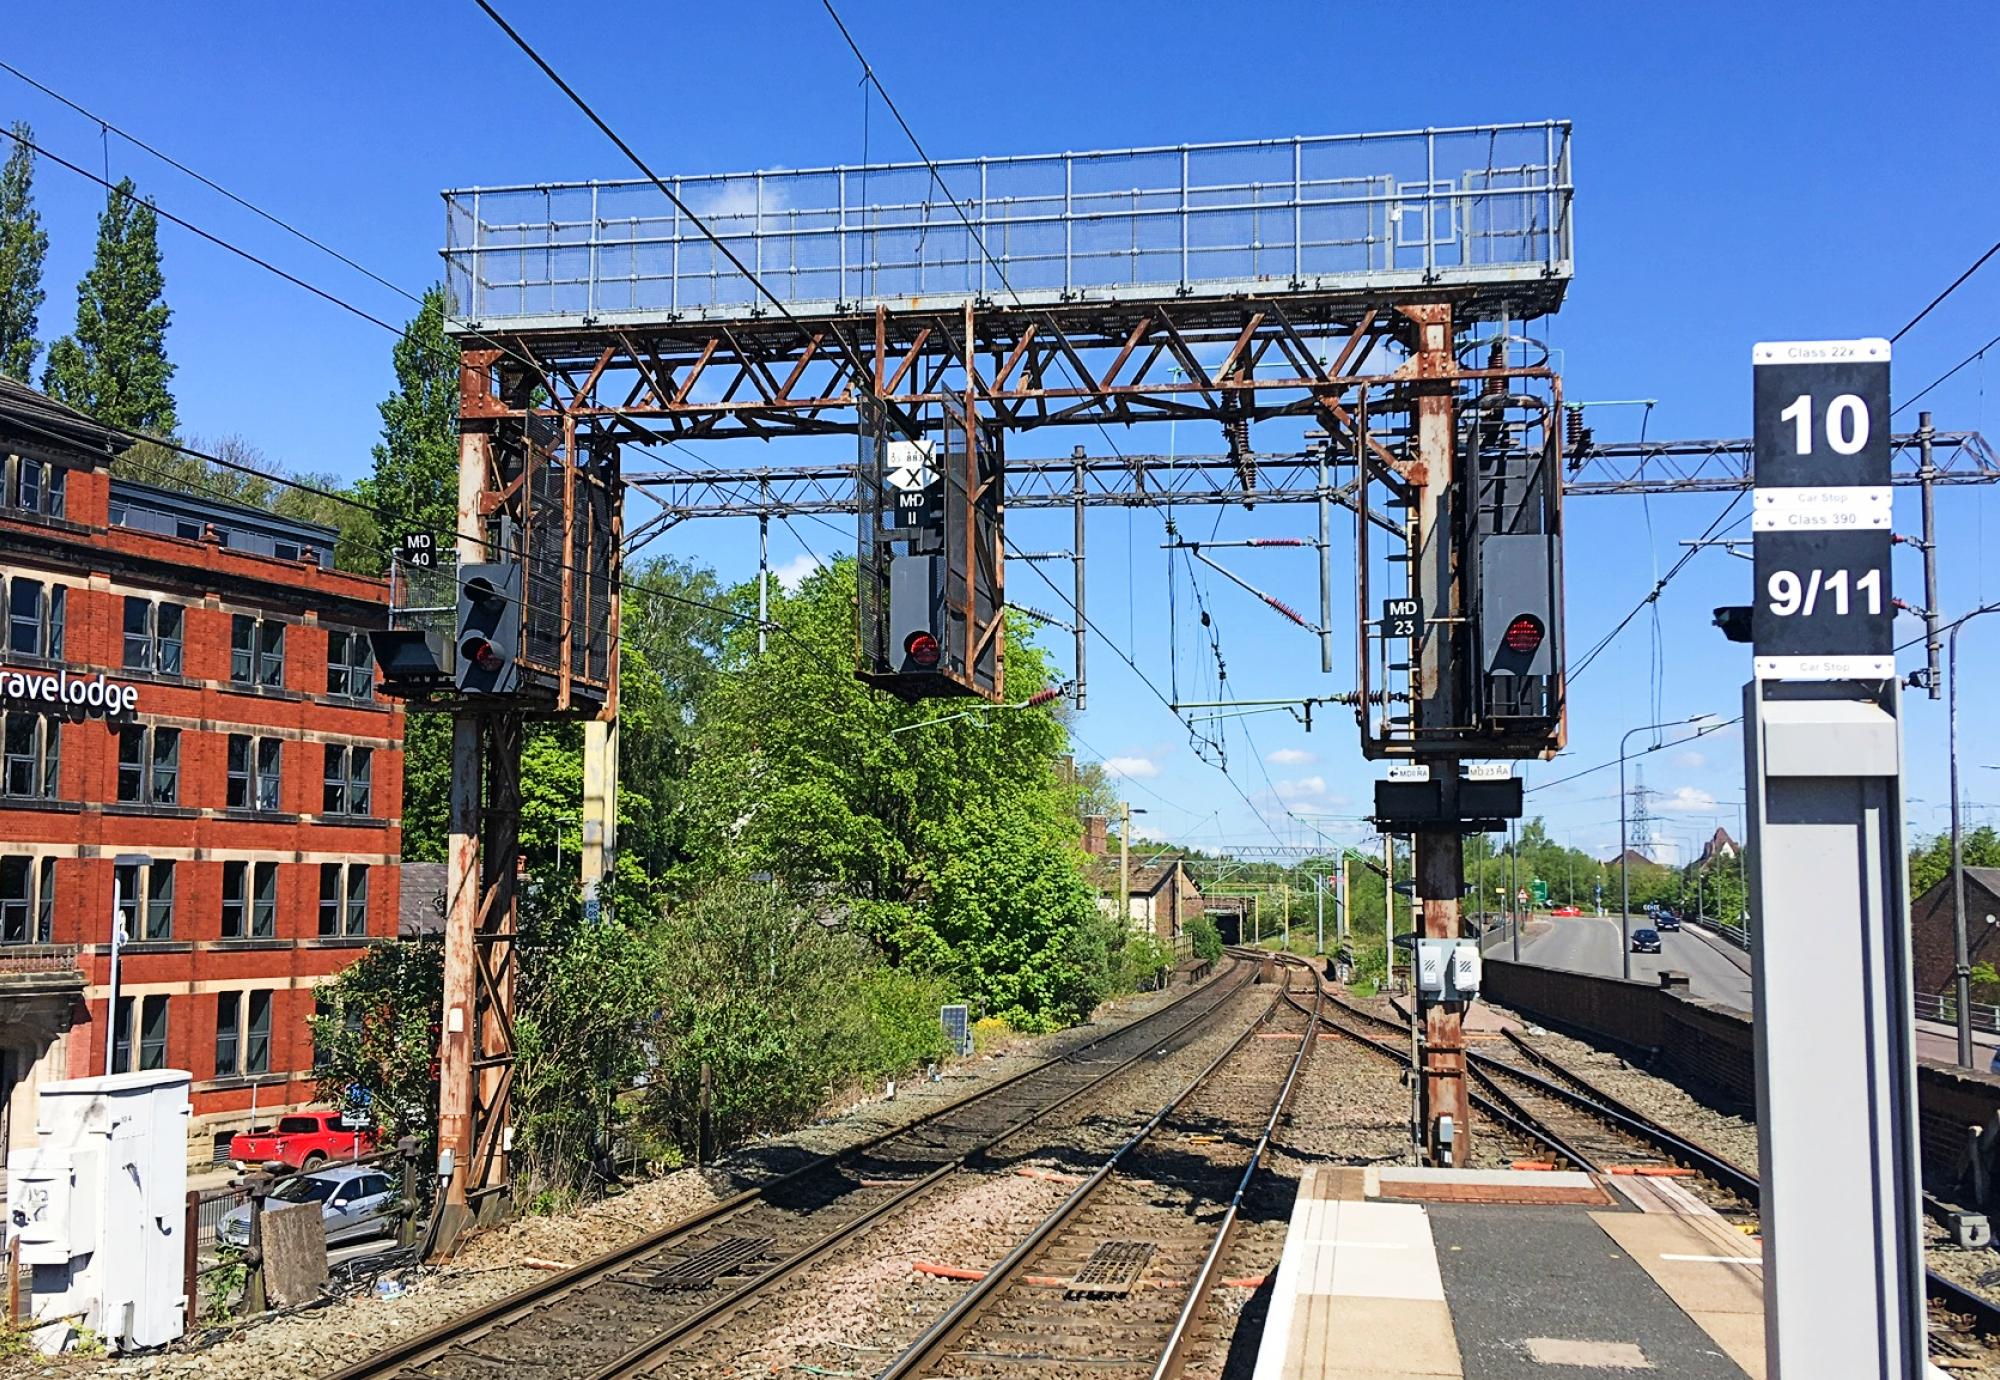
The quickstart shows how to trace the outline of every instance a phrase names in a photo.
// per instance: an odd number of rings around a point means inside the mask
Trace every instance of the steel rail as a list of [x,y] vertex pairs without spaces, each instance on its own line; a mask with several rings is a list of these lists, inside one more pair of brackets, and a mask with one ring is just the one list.
[[[539,1306],[594,1283],[639,1258],[668,1246],[767,1198],[776,1190],[849,1162],[944,1117],[964,1111],[1025,1080],[1147,1026],[1238,975],[1248,961],[1232,953],[1235,964],[1154,1011],[1068,1051],[1033,1064],[994,1083],[861,1142],[809,1162],[770,1181],[753,1186],[620,1247],[370,1355],[330,1375],[325,1380],[376,1380],[444,1354],[465,1338],[523,1318]],[[1241,982],[1195,1020],[1211,1013],[1248,984],[1248,973]],[[1150,1042],[1145,1050],[1110,1071],[1119,1072],[1158,1046]],[[1191,1021],[1175,1029],[1166,1038],[1179,1034]]]
[[[1122,1162],[1239,1051],[1268,1020],[1288,993],[1282,988],[1274,993],[1268,1009],[1114,1152],[1023,1239],[877,1375],[874,1380],[907,1380],[934,1356],[959,1338],[978,1312],[994,1300],[1027,1261],[1050,1238],[1106,1183]],[[1299,1051],[1294,1057],[1294,1073],[1309,1043],[1302,1034]]]
[[[1301,1046],[1218,1228],[1210,1248],[1197,1273],[1163,1353],[1152,1374],[1154,1380],[1169,1380],[1178,1374],[1184,1359],[1182,1352],[1200,1306],[1205,1301],[1225,1249],[1240,1214],[1241,1207],[1291,1097],[1298,1078],[1317,1043],[1319,1009],[1324,999],[1324,989],[1316,979],[1314,1008],[1301,1039]],[[1288,985],[1283,994],[1287,1001],[1293,1001]]]
[[1127,1070],[1194,1026],[1215,1016],[1224,1004],[1250,984],[1246,980],[1220,1000],[1122,1062],[1055,1101],[1026,1114],[962,1154],[934,1169],[861,1216],[824,1234],[723,1297],[669,1326],[587,1376],[587,1380],[619,1380],[642,1373],[673,1345],[736,1314],[770,1288],[830,1250],[859,1236],[872,1223],[923,1195],[1005,1141]]

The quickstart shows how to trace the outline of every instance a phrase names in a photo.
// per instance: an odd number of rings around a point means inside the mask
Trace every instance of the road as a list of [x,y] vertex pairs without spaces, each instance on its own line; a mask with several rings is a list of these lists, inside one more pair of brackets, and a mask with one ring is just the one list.
[[[1690,928],[1662,934],[1663,954],[1632,954],[1632,977],[1651,984],[1662,969],[1674,969],[1689,974],[1689,994],[1749,1013],[1753,1007],[1747,955],[1730,951],[1723,940]],[[1534,919],[1523,933],[1521,961],[1549,967],[1609,976],[1620,976],[1621,939],[1615,917]],[[1920,1019],[1916,1023],[1916,1055],[1921,1059],[1947,1065],[1956,1064],[1956,1038],[1950,1026]],[[1975,1068],[1985,1073],[2000,1042],[2000,1037],[1980,1030],[1975,1033]],[[1510,957],[1512,944],[1503,937],[1488,950],[1495,957]],[[1641,928],[1644,917],[1634,916],[1634,929]]]
[[[1753,1009],[1747,955],[1724,953],[1722,941],[1687,929],[1662,933],[1662,954],[1631,954],[1631,975],[1634,980],[1655,984],[1659,971],[1672,970],[1688,974],[1689,994],[1748,1013]],[[1621,957],[1624,947],[1616,917],[1583,917],[1532,920],[1522,934],[1521,961],[1540,966],[1616,977],[1622,974]],[[1511,943],[1502,940],[1490,950],[1497,957],[1511,957]],[[1649,917],[1634,915],[1632,929],[1646,928]]]

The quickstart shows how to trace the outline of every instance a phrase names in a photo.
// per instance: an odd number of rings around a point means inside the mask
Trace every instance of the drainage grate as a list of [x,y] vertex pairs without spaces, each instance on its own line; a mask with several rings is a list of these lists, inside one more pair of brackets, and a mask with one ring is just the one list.
[[731,1236],[693,1255],[671,1263],[646,1275],[646,1282],[662,1290],[696,1290],[708,1287],[720,1276],[739,1271],[741,1267],[763,1255],[776,1239],[768,1237]]
[[1156,1248],[1153,1242],[1112,1240],[1101,1242],[1071,1280],[1066,1293],[1073,1297],[1126,1294],[1134,1286]]

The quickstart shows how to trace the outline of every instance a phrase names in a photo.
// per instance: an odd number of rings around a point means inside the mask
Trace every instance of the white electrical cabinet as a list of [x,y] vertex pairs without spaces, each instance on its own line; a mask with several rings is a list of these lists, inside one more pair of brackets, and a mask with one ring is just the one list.
[[1416,977],[1420,996],[1439,1001],[1469,1001],[1477,995],[1481,979],[1481,959],[1477,941],[1472,939],[1439,939],[1419,938],[1416,947]]
[[175,1339],[184,1329],[186,1138],[191,1075],[184,1070],[154,1070],[44,1084],[38,1092],[35,1148],[13,1154],[8,1173],[8,1228],[20,1244],[22,1262],[31,1266],[36,1343],[49,1352],[66,1347],[78,1329],[87,1328],[111,1349],[156,1346]]

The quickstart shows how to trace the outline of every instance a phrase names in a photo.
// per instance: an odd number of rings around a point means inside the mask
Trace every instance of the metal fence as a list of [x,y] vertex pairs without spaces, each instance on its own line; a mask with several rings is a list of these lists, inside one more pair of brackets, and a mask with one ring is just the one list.
[[[966,300],[1037,304],[1114,296],[1222,296],[1233,292],[1431,284],[1534,284],[1568,279],[1572,262],[1570,125],[1549,122],[947,161],[891,164],[667,178],[676,197],[790,309],[852,311]],[[651,182],[634,180],[447,190],[446,272],[451,318],[460,323],[537,320],[551,324],[732,318],[767,309],[752,283]]]
[[[1957,1019],[1957,1001],[1952,995],[1918,993],[1914,998],[1915,1015],[1919,1018],[1954,1025]],[[1973,1002],[1967,1004],[1972,1028],[1991,1033],[2000,1033],[2000,1005]]]

